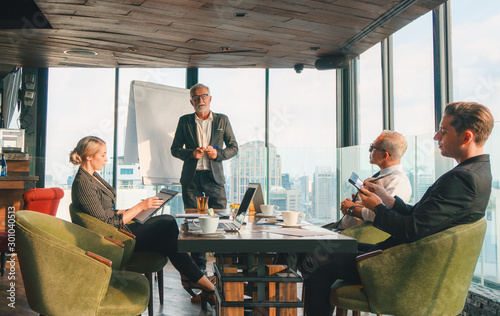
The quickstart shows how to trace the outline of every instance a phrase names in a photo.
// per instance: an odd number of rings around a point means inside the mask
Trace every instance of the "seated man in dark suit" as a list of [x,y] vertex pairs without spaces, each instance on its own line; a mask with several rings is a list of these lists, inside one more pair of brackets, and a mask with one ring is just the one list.
[[440,177],[427,191],[419,202],[413,206],[407,205],[398,197],[389,195],[380,184],[365,182],[360,196],[365,207],[373,211],[376,215],[372,225],[392,235],[387,240],[375,245],[359,244],[357,254],[321,254],[307,256],[301,263],[301,269],[304,279],[305,291],[305,307],[307,315],[321,316],[333,314],[333,308],[329,303],[330,286],[337,279],[360,282],[355,259],[360,253],[389,248],[404,243],[409,243],[457,225],[475,222],[483,217],[490,197],[492,180],[489,155],[483,155],[483,145],[491,133],[494,123],[493,115],[485,106],[475,103],[458,102],[447,105],[438,131],[434,137],[443,156],[455,159],[458,165]]

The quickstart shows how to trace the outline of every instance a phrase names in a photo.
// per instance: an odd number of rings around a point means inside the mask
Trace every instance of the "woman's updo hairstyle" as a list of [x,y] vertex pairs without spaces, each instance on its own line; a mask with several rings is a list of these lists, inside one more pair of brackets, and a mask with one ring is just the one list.
[[70,154],[70,162],[75,165],[79,165],[83,163],[87,158],[96,155],[99,151],[102,145],[105,145],[105,142],[101,139],[97,137],[93,136],[88,136],[81,139],[78,143],[74,150]]

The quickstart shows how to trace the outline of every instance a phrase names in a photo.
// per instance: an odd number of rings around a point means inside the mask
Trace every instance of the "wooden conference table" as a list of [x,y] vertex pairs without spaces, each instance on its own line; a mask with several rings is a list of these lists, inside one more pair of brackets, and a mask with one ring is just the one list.
[[[255,224],[262,218],[250,214],[246,224],[237,232],[226,232],[218,235],[208,236],[196,236],[189,231],[197,228],[191,223],[185,222],[181,227],[178,243],[178,252],[215,252],[217,261],[214,265],[214,271],[219,280],[216,290],[218,300],[217,313],[223,315],[243,315],[244,307],[267,309],[262,314],[274,314],[274,308],[280,308],[278,315],[296,315],[296,309],[304,305],[296,296],[296,282],[302,282],[301,277],[291,268],[291,264],[285,265],[273,265],[270,258],[277,253],[284,254],[289,254],[288,258],[294,257],[294,254],[307,253],[320,256],[326,253],[353,253],[357,251],[357,240],[313,225],[307,225],[300,228],[286,228],[275,225],[265,225]],[[243,293],[238,297],[234,296],[235,289],[226,285],[242,284],[239,293],[243,291],[243,284],[254,284],[253,298],[249,300],[243,300]],[[295,299],[291,299],[290,294],[286,298],[286,293],[277,293],[276,298],[271,297],[271,286],[276,286],[276,291],[279,292],[279,284],[295,285]],[[302,234],[307,236],[285,235],[280,233]],[[295,313],[284,313],[280,310],[293,310]],[[282,292],[287,292],[286,287],[282,287]],[[245,290],[245,295],[250,291]]]

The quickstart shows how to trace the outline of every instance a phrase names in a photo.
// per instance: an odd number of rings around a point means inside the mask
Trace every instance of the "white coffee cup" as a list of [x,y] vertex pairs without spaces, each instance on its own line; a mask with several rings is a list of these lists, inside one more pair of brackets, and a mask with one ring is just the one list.
[[198,222],[194,221],[193,222],[194,225],[200,227],[204,234],[205,233],[215,233],[217,229],[219,220],[219,216],[201,216],[198,218]]
[[260,205],[260,207],[262,214],[268,216],[273,214],[274,212],[279,210],[279,206],[275,205]]
[[295,211],[282,211],[281,214],[286,226],[292,226],[296,225],[299,220],[304,220],[305,218],[305,214],[301,212]]

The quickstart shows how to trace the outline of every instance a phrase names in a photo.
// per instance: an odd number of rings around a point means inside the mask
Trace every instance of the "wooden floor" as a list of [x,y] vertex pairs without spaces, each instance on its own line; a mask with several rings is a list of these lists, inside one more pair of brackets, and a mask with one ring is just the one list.
[[[158,296],[157,283],[155,282],[153,306],[154,315],[181,316],[197,316],[213,315],[209,306],[207,313],[201,310],[199,305],[191,303],[189,294],[183,290],[180,280],[180,276],[170,263],[164,268],[164,289],[165,297],[164,305],[160,305]],[[0,315],[17,315],[21,316],[28,315],[38,315],[29,308],[26,298],[19,265],[16,264],[15,268],[10,270],[11,274],[10,277],[15,276],[15,280],[9,280],[9,265],[7,265],[7,270],[4,276],[0,278]],[[11,281],[15,283],[14,291],[15,295],[15,308],[8,307],[10,302],[8,299]],[[303,312],[300,308],[297,316],[302,316]],[[375,314],[362,313],[363,316],[373,315]],[[147,309],[142,315],[148,316]],[[213,262],[213,257],[208,260]],[[211,263],[207,266],[212,267]],[[301,293],[301,287],[298,292]],[[211,272],[209,268],[209,276]]]

